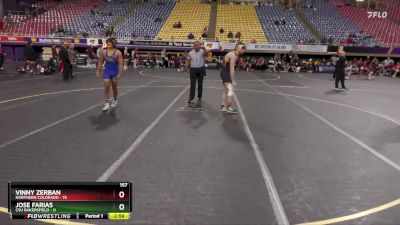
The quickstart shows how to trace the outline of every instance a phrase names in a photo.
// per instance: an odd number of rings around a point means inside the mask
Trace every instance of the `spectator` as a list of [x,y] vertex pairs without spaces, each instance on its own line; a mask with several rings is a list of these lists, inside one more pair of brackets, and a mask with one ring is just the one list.
[[207,38],[207,33],[205,32],[202,33],[202,38]]
[[274,58],[270,58],[268,62],[267,68],[270,70],[272,70],[274,73],[276,70],[276,60],[275,62]]
[[3,19],[0,19],[0,32],[2,32],[4,28],[5,23]]
[[360,70],[359,69],[358,62],[355,58],[354,60],[348,62],[350,70],[348,76],[349,78],[349,75],[355,74],[359,74]]
[[69,46],[68,52],[69,56],[70,64],[70,70],[71,76],[72,78],[76,78],[76,77],[73,72],[73,67],[76,63],[76,57],[77,53],[75,49],[74,44],[71,43]]
[[70,58],[68,50],[67,51],[68,46],[68,42],[64,41],[60,49],[60,54],[59,52],[61,64],[60,62],[61,73],[63,74],[63,78],[64,80],[68,80],[72,75]]
[[251,65],[251,68],[255,69],[257,64],[257,59],[254,57],[252,57],[250,61]]
[[164,59],[166,56],[166,49],[164,48],[161,52],[161,57]]
[[112,34],[109,29],[108,31],[107,29],[106,33],[106,37],[110,37]]
[[128,51],[128,47],[125,47],[123,52],[124,66],[124,70],[127,70],[129,61],[130,61],[130,56]]
[[360,58],[359,62],[358,60],[358,65],[360,69],[360,73],[359,73],[360,75],[364,75],[368,73],[369,72],[368,67],[369,62],[367,60],[363,60]]
[[290,51],[288,57],[287,58],[287,62],[291,64],[295,63],[294,62],[294,55],[293,51]]
[[133,65],[135,69],[137,68],[140,63],[140,56],[138,48],[134,49],[136,50],[132,50],[131,54],[133,58]]
[[102,51],[102,47],[103,48],[101,45],[100,47],[98,47],[96,54],[98,59],[100,59]]
[[400,68],[400,61],[398,61],[395,66],[394,66],[392,70],[393,72],[393,77],[392,75],[393,78],[397,77],[398,72],[399,74]]
[[367,73],[368,78],[366,79],[370,80],[377,74],[379,67],[379,60],[378,62],[377,58],[375,58],[369,63],[368,68],[368,75]]
[[35,51],[32,45],[31,41],[28,41],[28,43],[26,47],[25,48],[25,54],[26,60],[25,67],[26,71],[32,74],[33,73],[34,65],[37,59],[37,56]]
[[347,39],[347,44],[350,45],[354,44],[354,40],[352,36],[350,35]]
[[221,26],[219,33],[220,31],[220,34],[223,34],[224,32],[224,30]]
[[332,45],[334,41],[333,37],[330,36],[328,39],[328,44]]
[[82,32],[82,37],[84,38],[88,38],[89,37],[89,33],[85,32]]
[[190,40],[193,40],[195,38],[193,34],[194,33],[190,33],[188,36],[189,41]]
[[182,28],[182,24],[179,20],[177,24],[178,26],[178,28]]
[[250,56],[247,56],[245,60],[245,62],[246,66],[245,66],[247,71],[251,70],[252,69],[251,64],[251,60]]
[[336,65],[337,59],[338,61],[338,56],[337,55],[333,55],[331,58],[331,61],[332,65]]
[[239,32],[237,32],[235,36],[235,38],[240,40],[241,38],[241,33]]
[[87,49],[87,53],[89,61],[89,64],[93,64],[94,56],[94,50],[92,45],[90,44],[89,48]]
[[0,70],[1,70],[5,69],[3,67],[5,54],[5,50],[3,46],[0,44]]
[[254,39],[250,42],[253,44],[257,43],[256,39]]
[[255,68],[257,70],[265,70],[266,68],[265,61],[263,57],[259,57],[257,60]]
[[57,49],[55,45],[52,45],[51,49],[52,51],[52,58],[55,60],[59,59],[58,58],[58,54]]
[[233,34],[230,30],[227,35],[228,38],[233,38]]
[[384,65],[385,69],[389,67],[389,65],[394,65],[394,60],[389,57],[387,57],[383,62],[383,67]]
[[243,57],[240,57],[238,60],[238,65],[237,65],[239,69],[243,70],[247,69],[245,67],[245,61]]

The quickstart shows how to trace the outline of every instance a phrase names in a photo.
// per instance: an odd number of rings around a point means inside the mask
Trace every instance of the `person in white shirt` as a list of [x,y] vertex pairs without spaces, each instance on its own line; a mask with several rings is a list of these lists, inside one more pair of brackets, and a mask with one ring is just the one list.
[[188,70],[190,66],[190,92],[188,104],[192,104],[195,96],[196,82],[198,83],[198,104],[201,104],[203,88],[203,81],[205,74],[206,76],[205,62],[205,58],[209,52],[209,49],[208,49],[198,41],[195,41],[194,44],[193,50],[191,50],[188,54],[186,62],[185,71],[189,71]]

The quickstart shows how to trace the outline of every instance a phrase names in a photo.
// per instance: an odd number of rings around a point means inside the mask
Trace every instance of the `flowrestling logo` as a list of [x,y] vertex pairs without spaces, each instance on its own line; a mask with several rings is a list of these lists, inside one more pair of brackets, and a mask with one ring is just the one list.
[[368,12],[367,11],[368,17],[369,18],[376,18],[383,19],[387,18],[388,14],[387,12],[379,12],[375,11],[371,12],[372,11]]

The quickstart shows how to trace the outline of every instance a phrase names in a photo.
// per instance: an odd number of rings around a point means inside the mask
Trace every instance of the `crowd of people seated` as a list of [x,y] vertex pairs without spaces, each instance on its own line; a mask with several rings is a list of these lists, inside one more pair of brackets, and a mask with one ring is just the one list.
[[[230,31],[227,33],[227,37],[230,39],[236,38],[236,39],[240,40],[240,39],[242,35],[240,31],[238,32],[234,35],[232,31]],[[222,26],[219,31],[220,34],[224,34],[225,32],[224,28]]]
[[368,80],[372,79],[375,76],[388,76],[397,77],[400,70],[400,60],[395,63],[395,61],[389,57],[382,61],[375,57],[372,59],[368,57],[364,59],[360,58],[355,58],[347,60],[347,65],[345,69],[347,76],[356,75],[366,75]]
[[[256,70],[276,72],[318,72],[320,66],[335,66],[337,60],[337,56],[333,56],[329,59],[323,58],[301,58],[292,52],[288,54],[276,54],[273,56],[268,57],[262,56],[252,56],[248,55],[239,58],[237,67],[238,69],[247,71]],[[348,58],[346,62],[346,67],[345,69],[347,80],[353,75],[366,76],[369,80],[376,76],[383,76],[400,77],[400,59],[396,62],[389,57],[381,61],[376,57],[373,58],[368,57],[364,58]]]

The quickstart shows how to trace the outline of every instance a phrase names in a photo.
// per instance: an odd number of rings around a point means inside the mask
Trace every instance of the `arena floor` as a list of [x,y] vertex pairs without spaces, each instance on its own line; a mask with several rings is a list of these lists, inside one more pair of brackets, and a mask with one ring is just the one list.
[[79,69],[77,79],[64,82],[59,75],[46,77],[30,77],[5,70],[0,72],[0,224],[47,224],[52,221],[10,221],[7,212],[7,181],[133,181],[133,211],[131,220],[122,222],[100,221],[71,221],[63,224],[87,223],[94,224],[297,224],[320,221],[314,224],[400,224],[400,80],[383,77],[368,81],[363,77],[354,77],[346,83],[350,91],[336,92],[329,74],[312,74],[237,72],[236,106],[240,113],[235,115],[223,114],[219,110],[222,87],[217,70],[207,70],[202,109],[188,108],[188,75],[171,69],[130,71],[123,74],[118,108],[108,113],[102,113],[102,81],[94,76],[94,70]]

